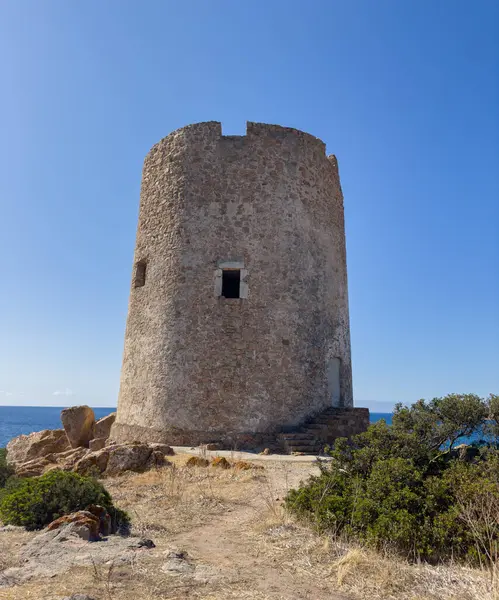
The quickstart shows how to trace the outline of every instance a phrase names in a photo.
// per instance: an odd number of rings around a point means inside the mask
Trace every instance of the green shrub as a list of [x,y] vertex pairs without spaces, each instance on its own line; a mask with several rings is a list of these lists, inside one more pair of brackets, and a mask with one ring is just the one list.
[[0,488],[4,487],[7,481],[14,473],[14,469],[7,464],[6,457],[6,448],[0,448]]
[[320,462],[320,474],[311,478],[297,489],[290,491],[286,499],[287,508],[311,520],[320,530],[345,534],[377,548],[392,547],[407,556],[435,561],[452,557],[490,560],[499,539],[499,524],[491,508],[499,510],[499,455],[496,438],[492,437],[470,462],[469,456],[453,449],[460,437],[470,435],[478,429],[484,429],[488,422],[489,408],[487,401],[473,395],[458,396],[454,394],[427,402],[421,400],[409,408],[397,405],[391,426],[382,421],[371,425],[365,433],[354,437],[351,442],[340,438],[329,451],[331,462]]
[[117,526],[128,526],[129,518],[127,514],[114,506],[110,495],[101,483],[94,479],[71,472],[53,471],[42,476],[22,479],[10,479],[0,497],[0,517],[4,523],[22,526],[29,530],[40,529],[61,516],[79,510],[83,510],[92,504],[97,504],[106,508]]

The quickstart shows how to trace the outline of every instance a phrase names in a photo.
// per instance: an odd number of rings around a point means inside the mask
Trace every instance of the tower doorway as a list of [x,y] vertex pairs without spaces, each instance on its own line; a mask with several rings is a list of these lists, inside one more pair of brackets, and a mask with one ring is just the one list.
[[340,407],[340,366],[341,362],[339,358],[330,358],[328,362],[327,369],[327,375],[328,393],[331,404],[331,406],[336,407]]

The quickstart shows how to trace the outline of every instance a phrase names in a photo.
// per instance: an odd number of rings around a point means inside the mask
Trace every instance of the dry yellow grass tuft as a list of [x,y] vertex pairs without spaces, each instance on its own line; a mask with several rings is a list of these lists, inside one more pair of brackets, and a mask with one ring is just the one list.
[[210,462],[208,459],[201,457],[196,456],[192,456],[186,461],[186,466],[191,467],[205,467],[209,466]]
[[397,557],[383,556],[378,553],[360,548],[352,548],[332,564],[331,572],[339,587],[352,593],[358,598],[375,600],[393,598],[405,600],[496,600],[499,596],[499,590],[494,587],[487,572],[452,564],[433,566],[426,564],[410,564]]
[[265,468],[261,465],[255,464],[248,461],[240,460],[237,461],[233,463],[235,464],[233,465],[236,470],[252,470],[250,469],[258,470],[262,470]]

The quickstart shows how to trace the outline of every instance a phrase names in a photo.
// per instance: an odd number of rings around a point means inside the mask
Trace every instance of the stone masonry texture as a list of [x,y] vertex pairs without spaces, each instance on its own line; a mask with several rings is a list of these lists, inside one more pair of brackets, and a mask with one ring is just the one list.
[[[326,155],[324,142],[299,130],[248,122],[246,136],[223,136],[219,122],[205,122],[184,127],[168,135],[152,148],[144,162],[140,207],[117,416],[111,435],[115,440],[143,440],[193,444],[218,440],[252,439],[266,443],[276,431],[300,425],[333,404],[328,373],[330,362],[339,359],[340,389],[338,408],[353,408],[343,200],[336,157]],[[240,267],[246,298],[220,297],[220,275],[225,265]]]

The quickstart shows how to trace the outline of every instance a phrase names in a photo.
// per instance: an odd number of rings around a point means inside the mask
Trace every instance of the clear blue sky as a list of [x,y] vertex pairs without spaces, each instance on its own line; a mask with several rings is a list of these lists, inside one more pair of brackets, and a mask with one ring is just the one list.
[[357,404],[379,409],[451,392],[499,393],[499,3],[495,0],[224,0],[43,0],[3,0],[0,5],[0,257],[0,404],[69,404],[116,405],[143,159],[150,147],[173,129],[195,121],[222,120],[224,133],[243,134],[246,120],[283,124],[316,134],[338,158],[345,198],[355,399]]

